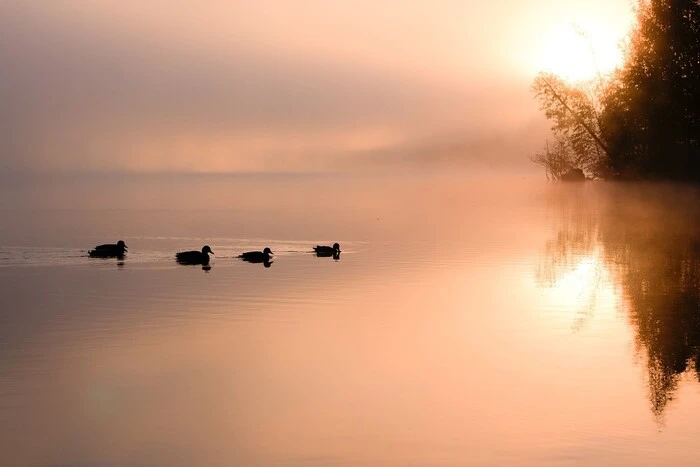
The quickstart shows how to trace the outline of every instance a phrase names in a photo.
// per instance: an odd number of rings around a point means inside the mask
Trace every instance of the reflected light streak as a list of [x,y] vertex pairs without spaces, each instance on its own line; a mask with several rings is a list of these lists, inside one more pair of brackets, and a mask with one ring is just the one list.
[[548,292],[548,301],[559,310],[568,310],[574,314],[574,328],[581,328],[593,316],[606,311],[611,312],[616,309],[618,302],[618,293],[607,269],[600,251],[596,250],[590,254],[581,257],[575,266],[560,276]]

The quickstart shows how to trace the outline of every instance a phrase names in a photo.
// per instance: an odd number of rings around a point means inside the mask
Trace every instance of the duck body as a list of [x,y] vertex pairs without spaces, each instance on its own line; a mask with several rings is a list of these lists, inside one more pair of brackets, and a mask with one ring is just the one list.
[[88,255],[91,257],[101,258],[118,257],[123,257],[126,251],[127,251],[127,247],[124,242],[124,241],[120,240],[115,244],[104,244],[96,246],[94,249],[88,251]]
[[176,254],[176,259],[178,263],[188,265],[207,265],[210,259],[209,257],[209,253],[214,254],[210,247],[206,244],[201,251],[190,251],[180,252]]
[[335,243],[332,247],[330,246],[324,246],[318,245],[313,248],[314,251],[317,257],[335,257],[339,256],[340,252],[341,252],[339,243]]
[[269,263],[271,257],[274,253],[272,252],[270,248],[266,247],[263,251],[256,251],[244,252],[237,257],[244,261],[254,263]]

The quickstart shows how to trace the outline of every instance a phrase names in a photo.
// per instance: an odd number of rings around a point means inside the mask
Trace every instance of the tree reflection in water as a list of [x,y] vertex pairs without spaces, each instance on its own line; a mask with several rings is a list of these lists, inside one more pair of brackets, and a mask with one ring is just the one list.
[[564,277],[572,274],[587,261],[596,269],[589,275],[594,281],[579,300],[584,304],[584,310],[573,327],[584,325],[594,309],[601,282],[607,278],[624,298],[624,306],[635,335],[636,350],[646,362],[651,407],[659,422],[668,403],[672,398],[682,375],[692,372],[700,382],[700,192],[695,188],[678,186],[587,183],[575,186],[553,185],[548,204],[553,213],[555,233],[545,246],[545,251],[536,273],[538,285],[551,288]]

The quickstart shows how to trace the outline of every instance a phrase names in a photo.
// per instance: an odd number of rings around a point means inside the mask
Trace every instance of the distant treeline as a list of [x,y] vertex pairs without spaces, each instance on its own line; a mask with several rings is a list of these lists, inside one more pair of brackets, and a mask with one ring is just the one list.
[[637,11],[637,22],[630,35],[625,52],[625,63],[610,76],[599,76],[591,82],[573,85],[552,74],[542,73],[536,77],[532,87],[548,119],[552,121],[553,140],[548,142],[542,151],[531,156],[532,161],[545,167],[549,179],[559,179],[579,169],[588,177],[611,179],[661,179],[700,182],[700,2],[696,0],[640,0]]

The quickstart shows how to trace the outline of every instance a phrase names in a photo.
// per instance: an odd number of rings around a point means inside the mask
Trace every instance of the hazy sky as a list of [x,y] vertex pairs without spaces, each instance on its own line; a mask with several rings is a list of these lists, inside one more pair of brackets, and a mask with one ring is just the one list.
[[[632,0],[430,1],[318,0],[275,1],[67,0],[0,0],[0,170],[241,171],[328,170],[384,161],[426,163],[455,157],[495,164],[522,163],[527,152],[541,144],[547,128],[528,89],[537,70],[571,60],[571,53],[561,52],[564,30],[571,31],[574,23],[585,29],[593,46],[604,38],[612,51],[629,26],[632,16]],[[607,52],[604,48],[595,52],[604,67]]]

